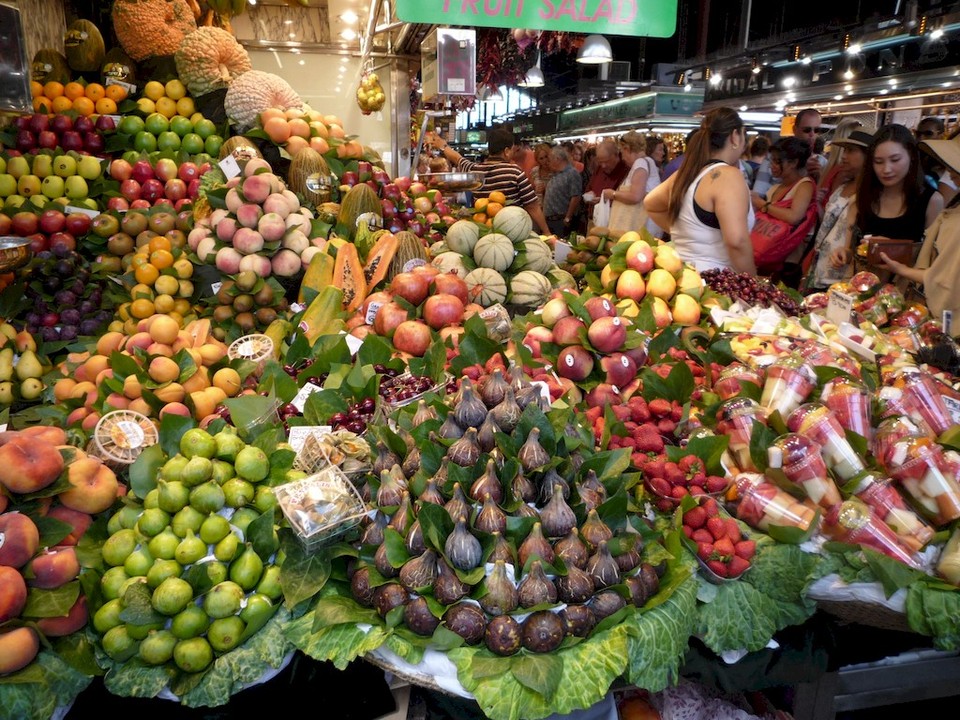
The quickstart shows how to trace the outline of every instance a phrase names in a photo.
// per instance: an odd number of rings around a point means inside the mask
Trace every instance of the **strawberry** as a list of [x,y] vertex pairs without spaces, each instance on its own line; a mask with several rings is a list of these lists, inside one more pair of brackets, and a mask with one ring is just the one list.
[[679,460],[678,465],[683,472],[688,473],[695,473],[703,467],[702,461],[696,455],[686,455]]
[[707,500],[703,501],[702,506],[706,511],[708,516],[711,517],[718,515],[719,511],[718,506],[716,500],[712,498],[708,498]]
[[679,422],[682,418],[683,410],[682,405],[675,401],[674,402],[671,409],[670,418],[672,420],[675,422]]
[[666,380],[672,370],[672,366],[667,364],[659,364],[651,368],[657,375]]
[[720,537],[714,544],[714,550],[721,559],[728,560],[734,556],[734,545],[732,541],[729,537]]
[[660,499],[655,504],[658,510],[665,513],[671,512],[674,508],[672,501],[664,499]]
[[738,577],[748,570],[751,565],[749,561],[737,556],[733,556],[728,565],[728,577],[734,578]]
[[666,497],[670,497],[672,489],[667,481],[660,477],[653,477],[648,480],[649,487],[656,494]]
[[706,527],[716,541],[726,536],[726,526],[721,518],[714,516],[708,519],[706,523]]
[[658,421],[657,425],[658,429],[662,434],[669,435],[673,434],[676,429],[677,423],[671,419],[665,418]]
[[648,403],[648,408],[652,416],[660,418],[667,417],[670,415],[672,407],[669,401],[663,398],[655,398]]
[[598,418],[602,415],[603,408],[599,406],[597,406],[588,409],[585,414],[586,418],[592,423]]
[[661,460],[653,459],[647,461],[643,469],[645,476],[649,478],[651,477],[664,478],[665,461]]
[[728,483],[726,479],[722,477],[710,475],[706,477],[706,481],[705,486],[708,492],[714,493],[721,492],[726,489]]
[[622,422],[631,418],[631,412],[630,408],[624,405],[617,405],[610,407],[613,413],[617,420]]
[[712,543],[705,542],[697,543],[697,554],[703,561],[709,561],[714,552],[714,547]]
[[724,521],[727,527],[727,535],[735,544],[743,538],[738,523],[733,518],[729,518]]
[[627,420],[629,421],[624,422],[624,426],[627,431],[632,436],[636,431],[639,426],[637,423],[631,420]]
[[645,402],[641,400],[641,404],[636,404],[631,407],[631,418],[634,422],[641,423],[648,422],[651,418],[651,414],[648,407]]
[[729,574],[727,566],[723,563],[717,560],[710,560],[706,562],[708,568],[718,576],[724,578],[728,577]]
[[679,500],[688,495],[688,492],[686,488],[680,485],[675,485],[671,490],[669,494],[672,497]]
[[596,419],[593,424],[594,436],[598,441],[602,436],[604,431],[605,423],[605,419],[601,416]]
[[682,531],[687,538],[691,538],[694,530],[687,525],[682,525]]
[[685,513],[683,518],[683,522],[693,528],[696,529],[703,527],[706,522],[706,513],[701,507],[695,507]]
[[636,448],[636,440],[632,437],[624,437],[619,439],[619,447],[628,447],[632,449]]
[[695,378],[700,378],[704,377],[704,370],[702,366],[696,363],[692,363],[690,367],[691,371]]
[[642,453],[635,452],[631,454],[631,463],[635,468],[642,469],[648,460],[648,456]]
[[635,446],[637,451],[647,453],[657,453],[663,450],[663,441],[659,438],[642,436],[635,438]]
[[695,497],[698,497],[706,494],[704,488],[699,485],[692,484],[688,486],[688,490],[691,495]]
[[608,443],[608,449],[616,449],[621,447],[621,438],[617,436],[611,436]]
[[693,474],[690,478],[690,482],[693,484],[701,485],[701,486],[705,485],[707,476],[703,470],[699,470]]
[[701,528],[693,532],[691,539],[698,543],[706,542],[712,544],[714,540],[711,534],[705,529]]
[[684,474],[677,464],[672,462],[665,463],[663,477],[669,481],[672,485],[686,485],[686,478]]
[[750,560],[755,555],[756,549],[755,541],[751,540],[742,540],[735,543],[735,555],[740,558],[746,560]]

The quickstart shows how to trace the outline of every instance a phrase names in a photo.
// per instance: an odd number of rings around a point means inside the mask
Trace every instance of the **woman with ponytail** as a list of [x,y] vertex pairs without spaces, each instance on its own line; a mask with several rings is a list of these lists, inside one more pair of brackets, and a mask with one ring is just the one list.
[[670,236],[680,257],[702,271],[713,268],[728,268],[740,272],[756,273],[750,234],[754,219],[749,190],[739,167],[739,159],[747,144],[745,131],[739,115],[733,109],[722,107],[710,111],[689,143],[680,169],[645,196],[644,205],[651,219],[661,227],[669,229]]

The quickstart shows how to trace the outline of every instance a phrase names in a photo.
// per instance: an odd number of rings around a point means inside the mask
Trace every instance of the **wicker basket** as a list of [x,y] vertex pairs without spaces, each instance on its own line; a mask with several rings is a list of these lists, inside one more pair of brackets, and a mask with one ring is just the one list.
[[858,624],[885,630],[901,632],[914,632],[908,625],[906,615],[881,605],[859,601],[817,600],[817,607],[831,615],[844,624]]

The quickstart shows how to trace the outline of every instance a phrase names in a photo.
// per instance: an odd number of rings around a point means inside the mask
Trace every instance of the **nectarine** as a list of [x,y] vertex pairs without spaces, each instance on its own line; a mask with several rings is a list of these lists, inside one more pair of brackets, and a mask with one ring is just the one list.
[[15,568],[24,566],[36,552],[39,546],[39,532],[33,521],[29,517],[18,512],[7,512],[0,516],[0,566],[7,566]]
[[0,675],[12,673],[24,668],[35,658],[39,651],[39,637],[36,631],[29,627],[20,627],[13,630],[0,634]]
[[60,502],[68,508],[93,515],[107,510],[117,498],[118,482],[115,473],[97,458],[85,457],[72,463],[68,469],[67,479],[73,487],[59,495]]
[[25,605],[27,597],[27,586],[19,571],[12,567],[0,566],[0,624],[19,616]]
[[41,438],[21,435],[0,448],[0,483],[13,493],[28,493],[35,492],[48,486],[57,480],[64,467],[64,460],[55,446]]

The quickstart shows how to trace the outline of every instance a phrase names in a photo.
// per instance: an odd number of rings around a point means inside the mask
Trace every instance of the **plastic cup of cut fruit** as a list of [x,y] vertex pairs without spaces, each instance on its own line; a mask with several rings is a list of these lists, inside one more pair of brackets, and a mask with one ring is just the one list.
[[763,409],[755,400],[740,397],[728,400],[723,403],[717,412],[717,432],[726,435],[730,438],[728,447],[732,457],[739,468],[744,471],[754,472],[756,468],[750,455],[750,442],[754,423],[766,424],[766,416]]
[[846,438],[843,427],[831,410],[821,403],[806,403],[793,411],[787,419],[787,425],[790,430],[807,438],[818,444],[828,468],[844,481],[851,479],[865,469],[864,463]]
[[736,478],[736,495],[739,500],[736,509],[737,518],[760,531],[769,532],[773,527],[788,528],[795,528],[803,533],[808,533],[816,517],[816,512],[773,484],[767,481],[763,475],[752,473],[743,473]]
[[754,385],[758,388],[762,388],[763,383],[761,375],[757,372],[740,363],[733,363],[722,371],[718,379],[714,384],[713,389],[720,396],[721,400],[728,400],[740,394],[743,390],[745,385],[750,384]]
[[797,356],[789,356],[779,360],[767,368],[767,373],[760,404],[764,408],[770,412],[778,411],[784,418],[806,400],[816,385],[816,377],[810,364]]
[[848,378],[838,377],[827,383],[820,398],[834,414],[842,427],[857,433],[869,441],[872,437],[871,412],[871,400],[870,395],[865,386]]
[[912,552],[902,545],[897,536],[876,514],[868,505],[858,499],[851,499],[845,501],[826,513],[822,527],[825,534],[835,540],[870,548],[912,567],[920,567]]
[[927,373],[918,372],[906,374],[903,379],[903,399],[908,408],[912,410],[911,415],[917,413],[933,430],[938,436],[954,425],[953,420],[944,402],[937,382]]
[[838,488],[829,475],[820,445],[816,441],[795,433],[789,433],[780,437],[768,451],[769,467],[780,468],[787,480],[799,489],[816,505],[823,508],[830,508],[842,501]]
[[914,438],[929,438],[928,434],[908,417],[904,415],[900,415],[882,420],[875,433],[872,444],[872,451],[874,456],[883,468],[889,472],[890,464],[896,456],[897,451],[896,446],[899,442]]
[[895,444],[889,465],[891,476],[902,485],[936,526],[940,526],[960,518],[960,486],[957,481],[956,470],[944,455],[941,447],[927,438],[910,438]]
[[854,494],[871,508],[878,517],[895,533],[902,544],[912,552],[918,552],[933,538],[934,530],[910,508],[906,504],[898,489],[889,479],[881,479],[868,474],[855,490]]
[[227,355],[231,361],[238,359],[250,361],[256,364],[255,374],[260,375],[267,361],[274,356],[274,342],[269,336],[262,334],[251,334],[239,338],[228,347]]

